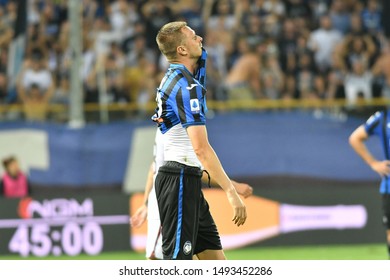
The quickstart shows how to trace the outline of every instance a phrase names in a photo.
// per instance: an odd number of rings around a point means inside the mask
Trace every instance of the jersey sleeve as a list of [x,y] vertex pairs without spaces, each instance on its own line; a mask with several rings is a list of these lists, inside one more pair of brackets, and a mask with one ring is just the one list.
[[377,112],[369,118],[364,125],[365,130],[368,135],[379,135],[382,133],[381,124],[383,121],[383,112]]
[[175,103],[173,107],[175,112],[183,127],[187,128],[186,127],[194,125],[206,125],[206,120],[204,107],[202,93],[202,87],[198,84],[189,84],[184,77],[180,82],[180,88],[177,93],[174,100],[171,101]]

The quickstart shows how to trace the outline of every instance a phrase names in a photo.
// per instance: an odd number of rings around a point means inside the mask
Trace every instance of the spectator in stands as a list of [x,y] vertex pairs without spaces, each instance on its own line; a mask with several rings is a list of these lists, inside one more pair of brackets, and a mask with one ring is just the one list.
[[372,85],[373,77],[371,72],[367,68],[367,62],[362,59],[357,59],[352,62],[352,70],[346,74],[344,82],[346,99],[349,108],[353,108],[357,104],[359,100],[363,100],[368,101],[372,99]]
[[330,8],[329,15],[332,23],[332,27],[336,30],[338,30],[340,33],[345,34],[350,31],[350,13],[348,12],[346,3],[342,0],[333,0],[331,5]]
[[109,102],[122,103],[127,103],[129,100],[129,95],[125,92],[124,87],[124,79],[125,61],[125,57],[117,44],[113,44],[109,53],[105,57],[105,77],[106,81],[107,93],[109,97]]
[[312,32],[309,39],[308,44],[309,48],[314,52],[315,62],[318,68],[321,72],[325,72],[329,71],[332,66],[332,54],[337,44],[339,44],[342,40],[342,35],[339,31],[332,28],[332,23],[331,19],[329,15],[325,15],[320,18],[320,27]]
[[257,14],[251,13],[248,18],[247,26],[245,26],[245,31],[241,33],[246,36],[249,40],[256,40],[258,41],[263,40],[264,36],[264,32],[261,19]]
[[[98,0],[82,0],[83,32],[83,54],[81,74],[85,88],[84,95],[86,102],[99,102],[98,88],[104,92],[101,76],[106,77],[111,86],[107,89],[113,102],[120,100],[144,103],[152,98],[159,76],[166,71],[167,63],[159,53],[154,39],[157,31],[164,23],[178,18],[187,20],[198,34],[204,34],[204,43],[209,53],[208,76],[213,78],[208,81],[209,95],[216,99],[225,99],[221,87],[224,81],[231,87],[233,70],[246,54],[245,40],[262,42],[256,62],[264,58],[263,73],[258,75],[262,93],[270,98],[295,98],[313,96],[322,96],[325,91],[328,98],[345,97],[344,89],[345,75],[351,73],[354,60],[366,60],[368,69],[377,61],[376,75],[387,73],[386,66],[377,59],[383,44],[381,14],[382,7],[377,0],[319,0],[315,1],[299,0],[244,0],[240,1],[226,0],[139,0],[135,1],[119,0],[106,1]],[[66,0],[28,1],[28,24],[26,57],[31,57],[35,49],[41,49],[48,62],[47,73],[53,76],[58,83],[53,102],[66,102],[66,94],[69,81],[64,73],[68,73],[72,57],[68,50],[70,34]],[[12,38],[16,16],[16,1],[6,1],[0,8],[0,73],[7,73],[7,51]],[[125,57],[123,65],[125,76],[121,87],[112,82],[118,71],[118,61],[110,54],[113,43],[119,45]],[[314,65],[311,75],[302,64],[307,62],[309,52]],[[0,77],[0,94],[4,103],[4,96],[17,94],[4,92],[4,82]],[[34,82],[33,95],[41,86],[41,82]],[[24,98],[23,90],[18,86],[19,99]],[[276,48],[276,54],[268,57],[271,50]],[[283,79],[275,89],[275,84],[282,75]],[[98,61],[101,56],[107,57],[106,62]],[[383,94],[386,92],[388,82],[383,85]],[[25,92],[31,94],[30,89]]]
[[1,178],[0,187],[0,196],[8,198],[18,198],[26,196],[31,194],[31,189],[27,177],[20,169],[18,161],[13,155],[4,159],[3,160],[3,166],[5,171]]
[[243,0],[236,3],[234,4],[236,5],[240,5],[235,8],[237,12],[236,16],[237,24],[237,31],[239,34],[243,34],[248,29],[249,25],[249,16],[253,14],[255,9],[253,7],[252,2],[254,1],[248,0]]
[[29,24],[27,28],[27,41],[26,52],[27,56],[31,54],[32,50],[37,49],[42,49],[46,47],[45,40],[44,42],[43,37],[40,33],[39,24]]
[[390,98],[390,44],[388,40],[387,43],[383,49],[381,56],[378,58],[372,69],[372,74],[376,76],[380,76],[383,80],[382,85],[382,90],[381,95],[386,98]]
[[282,72],[280,68],[279,62],[277,56],[274,54],[267,54],[263,56],[263,64],[261,74],[261,80],[263,95],[269,99],[280,99],[282,91],[284,84],[284,77]]
[[[85,37],[94,42],[93,51],[97,53],[95,54],[100,56],[100,55],[109,51],[110,46],[113,42],[117,43],[122,44],[125,39],[125,33],[121,32],[117,32],[113,30],[107,17],[102,17],[100,18],[96,18],[92,25],[91,25],[89,30],[85,30]],[[68,39],[68,35],[63,39]],[[65,33],[69,35],[69,32]]]
[[115,35],[117,42],[121,43],[125,38],[127,33],[131,31],[132,24],[138,17],[134,10],[131,9],[133,6],[129,4],[126,0],[116,0],[108,6],[107,11],[108,16],[112,31]]
[[361,16],[359,14],[355,13],[356,14],[352,14],[350,18],[350,31],[345,35],[361,36],[365,34],[364,26],[363,25]]
[[4,8],[0,6],[0,50],[2,49],[6,49],[11,41],[14,33],[14,16],[7,15],[7,14]]
[[[136,31],[139,32],[130,37],[127,43],[128,52],[125,60],[126,64],[124,70],[124,82],[123,80],[124,91],[129,100],[136,103],[140,109],[139,113],[143,113],[145,109],[144,108],[147,104],[147,102],[151,101],[155,92],[155,88],[158,83],[156,79],[158,71],[157,65],[158,61],[154,48],[150,48],[147,43],[147,37],[150,36],[145,34],[146,26],[140,21],[136,23],[137,28]],[[165,73],[167,67],[163,67],[162,71]]]
[[70,80],[69,82],[70,77],[69,73],[65,72],[64,72],[60,74],[59,79],[58,86],[55,91],[53,96],[51,99],[51,103],[56,104],[62,104],[66,105],[69,104],[70,86]]
[[224,78],[226,77],[228,71],[227,66],[227,51],[232,52],[231,50],[227,50],[227,48],[232,48],[232,46],[227,46],[221,43],[218,39],[216,32],[212,30],[208,30],[206,37],[204,41],[208,54],[207,76],[208,98],[210,99],[225,100],[226,98],[223,89]]
[[325,93],[325,83],[323,77],[316,70],[314,63],[312,59],[312,55],[309,51],[301,54],[298,58],[298,65],[296,79],[298,93],[300,98],[305,99],[320,99],[324,97]]
[[8,95],[7,84],[7,80],[6,73],[0,71],[0,104],[2,104],[6,103]]
[[278,17],[274,14],[270,14],[264,19],[263,24],[263,28],[264,36],[271,38],[276,39],[279,37],[282,27],[281,22]]
[[284,17],[286,12],[285,5],[282,0],[265,0],[263,6],[264,9],[268,14],[276,16],[280,19]]
[[234,14],[234,7],[240,4],[234,4],[228,0],[206,0],[204,7],[205,21],[207,29],[219,30],[224,31],[230,31],[235,29],[237,25],[236,18]]
[[296,28],[294,21],[290,19],[286,19],[283,24],[283,28],[279,38],[278,39],[278,47],[280,54],[280,64],[282,69],[284,73],[289,74],[293,74],[296,67],[296,58],[295,60],[297,45],[297,41],[299,34]]
[[282,99],[287,100],[289,100],[294,99],[299,97],[298,91],[297,90],[296,79],[294,75],[290,73],[288,73],[285,75],[284,86],[282,92]]
[[55,84],[51,73],[48,69],[42,51],[37,49],[31,53],[31,58],[25,61],[22,71],[17,82],[17,90],[18,96],[24,105],[25,112],[27,119],[34,120],[43,120],[46,118],[47,110],[47,104],[50,100],[55,90]]
[[93,24],[93,22],[99,12],[99,5],[96,0],[83,0],[83,14],[84,22],[88,24],[89,25]]
[[[8,57],[8,51],[6,50],[1,50],[1,47],[0,49],[0,76],[2,76],[4,80],[3,83],[7,84],[8,82],[7,77],[7,73]],[[8,87],[4,87],[5,90]],[[4,86],[4,85],[5,84],[1,85]],[[4,91],[3,94],[5,94]]]
[[158,31],[164,24],[175,20],[175,16],[168,2],[169,1],[153,0],[140,1],[139,10],[141,17],[142,21],[145,22],[147,46],[152,49],[158,52],[158,48],[155,39]]
[[335,54],[340,61],[341,66],[344,71],[350,70],[352,65],[355,60],[359,60],[364,61],[367,65],[371,65],[371,63],[376,52],[376,47],[370,36],[366,35],[347,35],[342,42],[337,48]]
[[142,112],[147,104],[147,102],[153,100],[153,96],[155,95],[155,90],[158,83],[155,79],[156,67],[154,63],[152,63],[141,53],[137,59],[137,64],[131,67],[128,67],[125,71],[125,87],[130,95],[130,99],[136,103],[140,107]]
[[253,1],[251,9],[252,10],[252,14],[254,14],[261,20],[262,20],[267,17],[267,16],[270,12],[269,11],[265,9],[264,4],[265,6],[265,0],[257,0]]
[[145,36],[146,35],[142,33],[140,34],[136,34],[133,38],[133,45],[129,52],[128,51],[127,60],[127,64],[129,67],[133,67],[137,65],[138,65],[138,58],[141,56],[145,57],[149,62],[155,64],[156,62],[156,54],[153,49],[147,47]]
[[[229,69],[233,63],[230,59],[233,58],[234,52],[234,42],[236,33],[240,22],[242,9],[241,7],[242,5],[240,1],[233,2],[228,0],[206,0],[203,6],[203,17],[204,23],[206,27],[206,37],[208,37],[208,32],[212,31],[213,36],[217,36],[216,40],[220,43],[225,46],[225,52],[226,64]],[[254,25],[253,28],[257,28]]]
[[[131,33],[132,34],[128,34],[122,43],[122,48],[123,52],[127,55],[131,52],[134,47],[135,39],[138,37],[142,36],[146,43],[146,27],[143,21],[139,20],[135,22],[134,21],[133,29]],[[150,49],[149,46],[148,49]]]
[[379,9],[378,1],[376,0],[368,0],[367,5],[363,10],[361,14],[362,21],[364,29],[370,33],[371,34],[375,34],[379,33],[382,29],[381,22],[382,13]]
[[248,101],[258,99],[264,96],[261,90],[260,78],[261,68],[261,63],[259,54],[257,53],[258,47],[259,42],[249,42],[244,40],[245,41],[240,41],[246,43],[246,47],[242,48],[243,52],[227,75],[225,82],[225,89],[229,100],[238,101]]
[[303,18],[307,20],[311,20],[312,14],[311,8],[308,2],[310,2],[311,1],[299,0],[287,0],[286,2],[285,0],[286,9],[286,13],[287,17],[294,19],[297,18]]
[[184,0],[176,0],[174,5],[172,5],[172,8],[175,9],[175,14],[177,14],[178,19],[187,22],[192,28],[199,36],[204,37],[205,35],[205,27],[204,23],[202,19],[202,8],[201,1],[196,0],[192,1]]
[[96,67],[94,67],[88,74],[88,75],[85,79],[83,86],[84,90],[84,102],[87,103],[99,103],[99,94]]

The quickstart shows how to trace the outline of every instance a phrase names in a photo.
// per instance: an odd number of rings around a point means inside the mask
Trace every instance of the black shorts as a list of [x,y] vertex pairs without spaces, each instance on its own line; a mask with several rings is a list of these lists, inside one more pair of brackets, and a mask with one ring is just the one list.
[[390,229],[390,194],[382,194],[382,200],[383,218],[383,222],[387,229]]
[[163,166],[159,168],[155,183],[155,188],[158,204],[162,229],[162,249],[164,259],[191,260],[193,255],[201,252],[207,249],[216,250],[222,249],[219,234],[216,226],[209,210],[209,206],[203,195],[201,188],[201,182],[202,172],[199,168],[191,167],[175,162],[168,162]]

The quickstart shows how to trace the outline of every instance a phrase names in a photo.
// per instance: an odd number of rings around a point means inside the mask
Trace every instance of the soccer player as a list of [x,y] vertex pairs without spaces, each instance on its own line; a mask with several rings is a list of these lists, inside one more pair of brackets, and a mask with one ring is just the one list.
[[23,197],[31,194],[31,190],[29,182],[27,176],[21,171],[17,157],[11,156],[3,159],[3,166],[5,171],[0,180],[0,196],[3,196],[7,198]]
[[[381,176],[380,192],[382,196],[383,218],[383,222],[387,229],[387,242],[389,258],[390,258],[390,181],[389,177],[390,173],[390,128],[390,118],[386,109],[385,111],[377,112],[368,119],[365,124],[360,126],[353,132],[349,138],[349,143],[360,157],[376,172]],[[385,160],[378,160],[370,153],[365,144],[365,142],[371,135],[377,135],[381,140],[384,151]]]
[[202,38],[195,33],[185,22],[172,22],[163,26],[159,31],[156,38],[159,49],[169,62],[170,66],[161,82],[156,95],[158,105],[154,119],[158,124],[161,131],[164,145],[164,158],[166,162],[158,171],[155,183],[155,188],[159,209],[160,219],[162,227],[163,249],[163,259],[191,259],[194,254],[200,259],[226,259],[222,248],[218,231],[201,190],[201,179],[203,171],[207,171],[218,185],[225,191],[228,200],[233,210],[233,216],[232,221],[238,226],[244,225],[247,217],[246,208],[236,191],[231,181],[225,172],[216,154],[208,141],[205,114],[207,110],[205,93],[206,71],[206,63],[207,53],[202,47]]
[[[161,137],[161,132],[157,128],[153,153],[154,155],[154,161],[151,165],[148,174],[147,181],[145,187],[143,204],[139,207],[131,218],[130,221],[131,226],[136,227],[140,227],[145,221],[147,217],[148,220],[147,242],[146,247],[146,258],[151,260],[156,259],[163,259],[162,248],[161,226],[156,195],[154,189],[154,182],[158,169],[164,164],[163,153],[163,143]],[[232,180],[232,182],[238,194],[239,194],[246,198],[253,194],[253,188],[247,184],[237,182]]]
[[131,226],[136,227],[140,227],[148,217],[147,241],[146,248],[146,257],[149,259],[163,259],[162,248],[161,227],[156,194],[154,190],[154,184],[158,169],[164,164],[163,149],[163,143],[161,137],[162,136],[161,132],[157,128],[155,139],[153,155],[154,155],[154,160],[149,169],[147,180],[145,187],[143,204],[136,210],[135,214],[131,217],[130,222]]

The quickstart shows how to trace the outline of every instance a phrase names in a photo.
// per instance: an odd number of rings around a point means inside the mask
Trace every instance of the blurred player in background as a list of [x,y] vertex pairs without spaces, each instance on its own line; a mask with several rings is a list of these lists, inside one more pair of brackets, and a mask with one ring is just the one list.
[[[389,177],[390,173],[390,117],[388,114],[387,110],[378,112],[371,116],[364,125],[359,126],[351,135],[349,138],[349,143],[360,157],[376,172],[381,176],[380,192],[382,196],[383,218],[383,222],[387,229],[387,242],[389,258],[390,258],[390,181]],[[365,142],[371,135],[377,135],[381,140],[384,151],[385,160],[378,160],[370,153],[365,144]]]
[[244,224],[247,217],[246,208],[236,191],[231,181],[225,172],[217,156],[208,141],[205,114],[207,110],[205,93],[206,69],[207,52],[202,48],[202,38],[195,33],[185,22],[170,22],[162,27],[157,34],[156,40],[161,53],[166,57],[170,64],[169,68],[161,82],[156,95],[157,107],[154,118],[163,134],[165,164],[159,168],[155,183],[155,187],[162,229],[164,259],[192,259],[193,255],[197,255],[199,259],[226,259],[222,247],[218,231],[214,221],[210,213],[208,204],[203,195],[201,188],[201,179],[203,171],[207,171],[225,192],[233,211],[233,223],[239,226]]
[[30,194],[30,188],[27,177],[20,169],[18,161],[13,155],[4,159],[3,160],[3,165],[5,172],[2,177],[0,183],[0,196],[3,196],[7,198],[18,198],[26,196]]
[[[140,227],[148,218],[147,231],[146,258],[151,259],[163,259],[162,248],[162,240],[160,219],[156,195],[154,188],[154,181],[158,170],[164,163],[163,143],[161,137],[161,133],[159,129],[157,129],[154,147],[154,161],[151,165],[148,174],[147,181],[145,187],[143,204],[139,207],[129,221],[133,227]],[[232,182],[238,194],[239,194],[246,198],[253,194],[253,188],[247,184],[243,183],[239,183],[232,180]],[[208,178],[201,178],[205,180]]]

